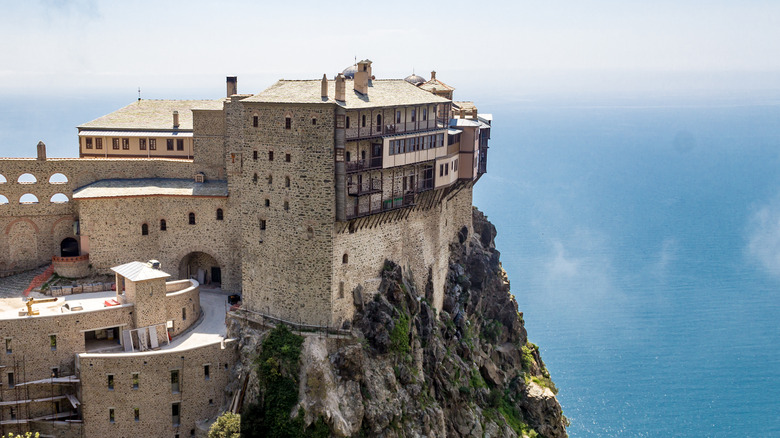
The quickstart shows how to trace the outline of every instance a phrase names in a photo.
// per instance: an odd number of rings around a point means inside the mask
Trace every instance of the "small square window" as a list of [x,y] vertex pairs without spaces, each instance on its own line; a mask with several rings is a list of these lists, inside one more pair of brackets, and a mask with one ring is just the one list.
[[316,118],[312,118],[312,125],[316,125],[317,124],[317,120]]
[[93,149],[93,139],[88,137],[86,138],[85,139],[85,145],[86,149]]
[[183,151],[184,149],[184,140],[182,139],[177,139],[176,141],[177,147],[177,151]]
[[109,419],[110,423],[114,423],[115,421],[115,411],[113,408],[109,408]]

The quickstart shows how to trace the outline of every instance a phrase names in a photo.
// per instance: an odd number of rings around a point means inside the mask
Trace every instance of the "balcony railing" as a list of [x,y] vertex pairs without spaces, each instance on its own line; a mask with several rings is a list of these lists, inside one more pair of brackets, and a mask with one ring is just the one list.
[[378,169],[382,168],[383,163],[381,155],[378,157],[373,157],[367,160],[362,160],[350,161],[345,163],[346,172],[350,173],[357,172],[374,169]]
[[358,183],[354,183],[348,184],[348,194],[351,196],[360,196],[373,194],[382,192],[382,181],[377,178],[369,180]]

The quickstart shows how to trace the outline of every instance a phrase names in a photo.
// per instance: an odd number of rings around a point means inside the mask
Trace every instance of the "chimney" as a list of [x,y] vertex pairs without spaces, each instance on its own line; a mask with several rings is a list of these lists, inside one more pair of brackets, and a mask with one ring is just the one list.
[[461,119],[465,119],[466,117],[466,112],[464,107],[461,107],[459,113],[459,118]]
[[40,161],[46,161],[47,157],[46,156],[46,148],[45,144],[41,141],[37,144],[37,160]]
[[173,111],[173,126],[174,128],[178,128],[179,126],[179,115],[178,111]]
[[431,71],[431,80],[435,80],[436,78],[436,71]]
[[238,94],[237,87],[237,77],[235,76],[229,76],[226,78],[227,86],[227,96],[228,98],[234,95]]
[[371,79],[371,61],[367,60],[363,60],[358,63],[357,71],[354,76],[354,90],[362,94],[367,95],[368,91],[369,80]]
[[322,98],[327,100],[328,96],[328,85],[327,78],[325,74],[324,73],[322,78],[321,85],[321,96]]
[[345,78],[343,74],[339,73],[335,79],[335,99],[338,101],[345,101]]
[[478,112],[476,107],[473,107],[472,112],[472,116],[473,120],[478,120]]

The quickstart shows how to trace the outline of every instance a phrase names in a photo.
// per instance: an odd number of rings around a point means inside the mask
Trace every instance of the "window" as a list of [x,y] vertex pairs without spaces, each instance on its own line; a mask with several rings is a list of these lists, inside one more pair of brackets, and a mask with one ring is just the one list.
[[376,123],[379,128],[381,128],[381,118],[382,118],[381,114],[378,114],[376,118]]
[[149,141],[149,150],[156,150],[156,139],[150,138]]
[[258,176],[256,172],[253,176],[253,183],[257,183],[258,179]]
[[273,183],[273,179],[272,175],[269,174],[267,178],[268,184],[272,184]]
[[114,408],[109,408],[109,419],[110,423],[114,423],[115,421],[115,412]]
[[133,410],[134,414],[134,421],[138,422],[140,418],[140,412],[139,408],[135,407]]
[[284,210],[287,211],[289,210],[289,203],[288,201],[284,201],[283,206]]
[[95,148],[98,149],[103,149],[103,139],[101,138],[96,138],[95,141]]
[[285,120],[285,129],[291,129],[291,119],[290,117],[286,117]]
[[122,138],[122,149],[125,150],[129,150],[130,147],[129,142],[129,138]]
[[342,262],[343,264],[347,264],[348,262],[348,254],[344,253],[346,254],[343,254],[342,258]]
[[366,114],[362,115],[361,122],[361,126],[364,127],[366,126],[366,117],[365,115]]
[[167,229],[167,224],[165,219],[161,219],[160,222],[160,230],[162,231],[166,231]]
[[253,127],[258,127],[259,123],[259,117],[256,115],[254,115],[253,118]]
[[107,377],[107,386],[109,390],[114,390],[114,375],[109,374]]
[[415,122],[416,120],[416,109],[412,109],[411,112],[411,122]]
[[270,201],[269,199],[265,199],[265,202],[264,203],[265,207],[270,207]]
[[12,354],[12,338],[6,338],[5,341],[6,353],[8,354]]
[[259,223],[260,229],[261,230],[266,230],[266,220],[264,219],[260,219]]
[[347,151],[346,154],[346,160],[347,162],[351,161],[351,155],[349,151]]
[[132,376],[132,389],[138,389],[139,387],[139,373],[133,373]]
[[204,379],[206,380],[210,380],[210,365],[204,365]]
[[397,111],[396,114],[396,123],[401,123],[401,111]]
[[14,373],[12,372],[8,372],[7,374],[8,384],[9,388],[13,388],[15,386],[15,382]]
[[316,118],[312,118],[312,125],[316,125],[317,124],[317,120]]
[[55,335],[50,335],[50,346],[52,351],[55,351],[57,348],[57,336]]
[[268,154],[268,159],[269,161],[273,161],[274,156],[274,152],[273,151],[269,151]]
[[427,120],[427,108],[423,108],[422,111],[422,120],[425,121]]
[[139,141],[139,149],[142,150],[146,150],[146,141],[148,141],[144,138],[140,138]]
[[345,126],[348,130],[350,127],[350,117],[348,116],[346,116],[345,122]]
[[195,213],[191,212],[189,214],[189,223],[190,225],[194,225],[196,224],[195,219]]
[[444,171],[445,175],[448,175],[449,173],[449,165],[448,167],[445,163],[444,167]]
[[182,310],[182,320],[185,321],[186,321],[186,307],[183,307]]
[[86,149],[93,149],[93,139],[88,137],[86,138],[85,139],[85,145]]
[[220,221],[224,219],[223,212],[224,211],[220,208],[221,209],[217,209],[216,214],[216,219]]
[[184,149],[184,140],[182,139],[176,139],[176,146],[177,151],[183,151]]
[[291,177],[287,176],[285,178],[285,187],[289,188],[290,186],[290,178]]
[[444,168],[444,164],[440,164],[440,177],[443,177]]
[[51,369],[52,373],[51,374],[53,378],[58,378],[59,376],[59,368],[57,367],[52,367]]
[[167,150],[169,151],[173,151],[174,149],[174,140],[172,139],[167,139],[166,142]]
[[287,162],[291,162],[291,154],[287,153],[286,155],[285,153],[285,161]]
[[142,223],[142,228],[141,230],[143,235],[145,236],[149,234],[148,225],[144,223],[143,225]]
[[170,372],[171,390],[174,393],[178,393],[180,388],[179,383],[179,370],[171,370]]
[[255,149],[255,151],[253,151],[253,160],[255,160],[255,162],[258,158],[258,153]]

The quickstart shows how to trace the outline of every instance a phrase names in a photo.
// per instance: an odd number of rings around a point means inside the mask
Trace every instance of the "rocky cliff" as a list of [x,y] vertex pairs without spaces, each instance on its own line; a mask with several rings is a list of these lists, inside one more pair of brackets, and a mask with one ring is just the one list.
[[[249,382],[248,400],[257,400],[244,415],[242,421],[248,429],[258,417],[268,418],[274,396],[268,383],[273,376],[288,376],[290,386],[297,387],[297,402],[283,407],[289,418],[311,436],[444,437],[565,437],[567,421],[555,396],[556,390],[535,345],[528,342],[524,325],[494,244],[495,228],[476,208],[473,216],[474,234],[469,236],[465,227],[452,247],[443,309],[431,308],[432,284],[415,284],[406,274],[406,270],[391,261],[385,263],[378,292],[353,291],[358,311],[354,319],[353,337],[327,337],[305,334],[286,343],[275,338],[272,343],[267,331],[232,324],[231,330],[241,338],[242,357],[249,358],[263,354],[257,377]],[[290,349],[300,352],[296,366],[282,366],[290,361]],[[246,374],[258,367],[247,360],[237,371]],[[278,359],[271,353],[271,348],[280,348]]]

